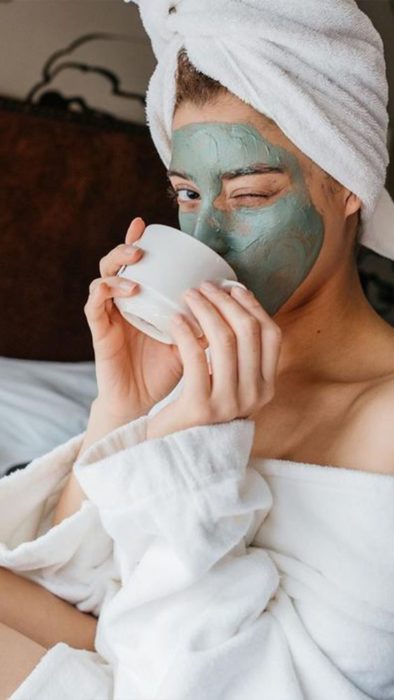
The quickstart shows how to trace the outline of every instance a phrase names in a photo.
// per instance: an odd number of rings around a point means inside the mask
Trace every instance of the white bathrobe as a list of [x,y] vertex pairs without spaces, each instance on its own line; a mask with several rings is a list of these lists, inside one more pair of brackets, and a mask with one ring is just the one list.
[[[76,463],[83,433],[0,481],[0,565],[30,578],[83,610],[99,615],[95,652],[76,650],[61,642],[54,646],[12,696],[12,700],[350,700],[394,699],[394,476],[267,459],[250,461],[254,422],[245,420],[190,429],[146,442],[146,416],[117,429],[91,446]],[[51,528],[53,508],[72,468],[88,498],[78,512]]]

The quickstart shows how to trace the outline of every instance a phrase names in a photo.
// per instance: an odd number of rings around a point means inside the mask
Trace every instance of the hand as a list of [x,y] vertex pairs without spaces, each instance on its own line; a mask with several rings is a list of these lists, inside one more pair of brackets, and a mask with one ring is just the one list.
[[[145,229],[145,223],[140,217],[131,222],[125,238],[125,244],[120,244],[100,260],[100,278],[94,280],[90,286],[90,292],[84,311],[92,334],[98,390],[97,403],[103,407],[108,415],[126,422],[147,413],[155,403],[161,400],[176,386],[182,375],[182,363],[177,346],[164,344],[148,336],[134,327],[125,320],[114,303],[112,298],[130,296],[139,293],[139,285],[124,279],[116,274],[123,265],[137,264],[144,254],[142,250],[132,245],[141,237]],[[198,343],[203,346],[205,339],[199,339]]]
[[237,287],[231,289],[230,294],[214,286],[201,285],[200,291],[195,290],[195,296],[184,295],[186,300],[203,331],[208,342],[211,356],[212,375],[210,374],[206,354],[195,338],[187,319],[180,316],[173,317],[172,332],[178,346],[183,365],[184,388],[178,399],[166,406],[148,421],[147,438],[151,439],[194,426],[227,422],[239,418],[250,418],[273,398],[282,335],[281,331],[251,292]]

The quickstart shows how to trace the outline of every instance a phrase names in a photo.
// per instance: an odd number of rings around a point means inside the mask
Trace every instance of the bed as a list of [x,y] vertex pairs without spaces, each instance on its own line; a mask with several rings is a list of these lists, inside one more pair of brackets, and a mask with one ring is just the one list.
[[[0,333],[0,420],[3,429],[0,444],[0,477],[23,465],[85,429],[91,403],[97,391],[90,334],[83,311],[90,281],[98,276],[98,260],[114,246],[122,242],[130,220],[141,215],[147,223],[159,222],[177,226],[177,212],[166,196],[167,183],[163,167],[155,151],[146,127],[95,113],[78,113],[0,97],[0,186],[1,260],[0,290],[2,302]],[[363,287],[372,304],[381,316],[394,326],[394,263],[360,247],[358,262]]]

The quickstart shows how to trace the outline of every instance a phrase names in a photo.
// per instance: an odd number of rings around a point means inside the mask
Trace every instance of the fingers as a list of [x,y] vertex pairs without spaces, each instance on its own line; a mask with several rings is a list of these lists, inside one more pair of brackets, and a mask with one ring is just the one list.
[[89,296],[84,308],[85,315],[89,325],[94,343],[99,342],[101,338],[105,336],[110,325],[109,310],[112,306],[114,297],[125,297],[137,292],[138,284],[117,276],[116,277],[98,278],[91,283],[89,289]]
[[177,346],[183,367],[183,377],[185,389],[188,395],[193,397],[194,407],[198,411],[198,406],[209,398],[211,391],[211,382],[208,365],[205,353],[201,343],[196,338],[188,322],[181,315],[177,315],[172,320],[172,333]]
[[99,265],[100,273],[102,277],[107,277],[116,274],[123,265],[128,265],[136,263],[142,258],[144,251],[132,245],[141,237],[145,229],[145,222],[140,218],[136,218],[131,223],[126,234],[125,243],[117,246],[101,259]]
[[217,309],[197,290],[190,290],[185,295],[186,300],[209,342],[212,373],[212,399],[225,396],[228,404],[235,404],[238,381],[237,346],[237,341],[232,329],[224,320]]
[[213,285],[201,285],[202,293],[185,296],[194,315],[201,326],[208,340],[211,353],[212,371],[212,400],[217,402],[225,400],[230,413],[232,404],[238,404],[238,415],[241,406],[246,413],[250,408],[263,405],[273,397],[281,342],[281,331],[251,292],[236,288],[231,291],[231,295]]
[[127,231],[125,239],[126,244],[131,244],[136,242],[143,234],[146,227],[144,220],[140,217],[135,217],[131,222]]
[[[248,400],[254,402],[262,392],[263,388],[262,361],[262,341],[261,324],[258,318],[251,313],[249,309],[236,302],[229,294],[213,285],[206,284],[201,287],[203,293],[212,303],[217,305],[218,310],[234,333],[236,338],[236,346],[238,370],[238,390],[241,395],[241,399],[245,404]],[[249,296],[255,299],[250,293],[246,292],[246,298]]]
[[275,323],[256,298],[250,291],[246,292],[240,288],[234,287],[231,291],[231,296],[242,306],[259,321],[262,335],[262,355],[261,366],[263,379],[267,386],[272,390],[275,384],[277,368],[282,340],[282,332],[278,325]]

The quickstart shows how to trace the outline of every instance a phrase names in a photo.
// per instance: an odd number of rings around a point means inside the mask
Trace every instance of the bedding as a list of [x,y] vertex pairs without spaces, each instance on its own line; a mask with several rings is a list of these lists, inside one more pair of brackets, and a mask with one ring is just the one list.
[[4,475],[10,468],[28,462],[42,455],[85,429],[87,422],[91,403],[96,396],[97,390],[94,362],[52,362],[24,360],[0,356],[0,423],[2,427],[0,445],[0,477]]

